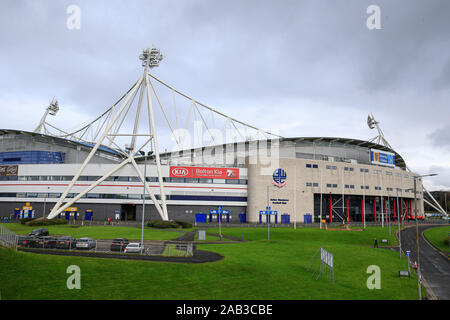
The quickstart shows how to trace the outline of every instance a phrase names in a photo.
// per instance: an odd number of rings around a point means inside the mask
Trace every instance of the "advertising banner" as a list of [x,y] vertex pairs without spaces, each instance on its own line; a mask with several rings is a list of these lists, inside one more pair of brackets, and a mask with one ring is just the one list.
[[395,167],[395,154],[389,152],[377,150],[378,149],[371,149],[370,152],[370,159],[372,164],[376,164],[386,166]]
[[200,178],[223,179],[239,179],[239,168],[226,168],[204,167],[196,167],[174,166],[170,166],[170,177],[181,178]]
[[9,165],[5,166],[0,166],[0,176],[17,176],[18,174],[18,165]]

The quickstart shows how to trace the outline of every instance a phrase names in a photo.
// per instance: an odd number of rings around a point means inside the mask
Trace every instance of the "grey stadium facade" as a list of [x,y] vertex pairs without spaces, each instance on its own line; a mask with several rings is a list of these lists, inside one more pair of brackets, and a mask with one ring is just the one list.
[[[246,213],[246,222],[256,223],[260,222],[260,212],[268,206],[282,214],[289,214],[291,222],[303,223],[309,215],[315,223],[321,219],[330,222],[378,222],[398,219],[399,212],[402,219],[410,218],[414,209],[413,174],[406,170],[405,160],[396,152],[380,144],[355,139],[320,137],[300,137],[251,142],[237,142],[231,144],[172,152],[160,153],[169,219],[195,222],[195,215],[200,212],[206,213],[220,205],[229,210],[231,223],[239,223],[239,214]],[[26,206],[32,207],[35,217],[41,217],[49,213],[91,150],[92,145],[41,134],[17,130],[2,129],[0,133],[0,217],[13,217],[15,211]],[[92,210],[94,221],[104,221],[109,218],[130,221],[140,221],[143,202],[143,185],[131,167],[125,166],[87,194],[73,205],[81,220],[87,210]],[[122,159],[120,154],[109,148],[100,147],[76,183],[68,197],[72,197],[101,176]],[[135,159],[141,169],[146,165],[147,181],[158,199],[158,187],[155,160],[150,157]],[[395,161],[388,166],[373,161],[371,157],[373,150],[392,155]],[[161,218],[146,195],[145,220]],[[421,183],[418,179],[417,192],[418,214],[423,216],[423,196]]]

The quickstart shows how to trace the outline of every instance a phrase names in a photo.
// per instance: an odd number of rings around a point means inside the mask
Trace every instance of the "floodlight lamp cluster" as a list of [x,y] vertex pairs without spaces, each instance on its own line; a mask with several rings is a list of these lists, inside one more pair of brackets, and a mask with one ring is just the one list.
[[367,122],[368,126],[370,129],[374,129],[378,123],[375,119],[373,115],[370,114],[368,117]]
[[53,100],[48,107],[49,113],[50,115],[55,116],[58,111],[59,111],[59,107],[58,102],[57,100]]
[[147,49],[149,48],[143,50],[143,52],[139,57],[140,60],[142,60],[142,64],[143,68],[148,66],[149,68],[158,67],[160,62],[164,57],[160,52],[160,50],[156,48]]

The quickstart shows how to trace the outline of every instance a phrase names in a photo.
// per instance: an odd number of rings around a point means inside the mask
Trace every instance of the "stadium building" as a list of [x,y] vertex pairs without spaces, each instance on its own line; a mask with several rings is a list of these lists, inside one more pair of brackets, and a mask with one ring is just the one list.
[[[316,137],[300,137],[240,142],[159,154],[164,184],[168,215],[171,220],[195,221],[196,213],[203,212],[209,216],[210,211],[220,206],[229,211],[229,223],[243,222],[241,213],[246,213],[245,222],[264,223],[269,219],[259,213],[269,207],[278,212],[277,219],[281,223],[281,215],[288,214],[291,222],[318,222],[322,219],[328,222],[378,222],[397,219],[399,212],[404,220],[414,216],[413,174],[407,170],[404,160],[397,152],[380,144],[355,139]],[[32,210],[35,217],[47,216],[91,150],[93,145],[39,133],[14,130],[0,130],[0,215],[10,217]],[[145,220],[160,218],[147,193],[144,197],[143,184],[131,166],[123,167],[82,197],[58,217],[84,219],[86,212],[92,212],[94,220],[101,221],[107,220],[140,221],[145,196]],[[114,149],[101,146],[97,151],[75,184],[67,198],[73,197],[122,160],[123,156]],[[157,168],[153,156],[137,158],[136,163],[146,175],[149,186],[160,201]],[[421,181],[417,179],[417,204],[419,215],[423,215],[423,197]],[[271,215],[271,223],[275,222],[275,216]]]
[[[418,216],[423,216],[424,200],[420,178],[415,179],[402,158],[385,140],[377,121],[370,115],[367,124],[372,129],[377,128],[380,136],[369,141],[355,139],[322,137],[302,137],[286,138],[258,128],[223,113],[188,96],[149,73],[149,69],[158,66],[163,57],[154,47],[144,50],[139,57],[144,68],[143,74],[129,90],[109,109],[90,123],[71,133],[59,129],[45,121],[48,115],[55,115],[59,109],[57,101],[52,101],[34,132],[4,129],[0,131],[0,216],[22,218],[30,216],[47,218],[140,221],[145,208],[145,220],[154,219],[196,221],[199,213],[204,213],[210,222],[218,221],[218,211],[222,210],[227,222],[236,223],[297,222],[306,223],[327,221],[333,223],[358,222],[381,222],[414,217],[414,183],[416,179]],[[184,145],[187,129],[191,129],[190,120],[194,121],[194,136],[197,122],[209,135],[209,142],[193,148]],[[165,121],[178,146],[177,151],[159,152],[158,133]],[[242,139],[227,139],[224,144],[213,131],[217,127],[230,128]],[[164,99],[155,88],[158,83],[171,99]],[[158,118],[151,102],[156,101],[162,113]],[[181,136],[173,129],[181,127],[184,123],[186,129]],[[168,101],[172,101],[174,112],[170,113],[167,108]],[[127,137],[129,143],[121,144],[118,137]],[[243,129],[256,130],[256,138]],[[190,109],[182,110],[183,101]]]

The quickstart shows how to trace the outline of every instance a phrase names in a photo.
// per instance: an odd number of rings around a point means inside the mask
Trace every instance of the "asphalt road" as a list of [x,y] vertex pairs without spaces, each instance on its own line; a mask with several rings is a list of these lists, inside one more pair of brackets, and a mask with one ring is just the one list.
[[[438,227],[440,226],[419,225],[419,241],[420,263],[421,271],[424,281],[424,285],[429,293],[430,299],[446,300],[450,300],[450,260],[449,260],[443,256],[423,238],[422,233],[429,228]],[[411,227],[401,231],[402,252],[410,251],[410,260],[413,265],[416,260],[417,262],[416,245],[416,227]]]

